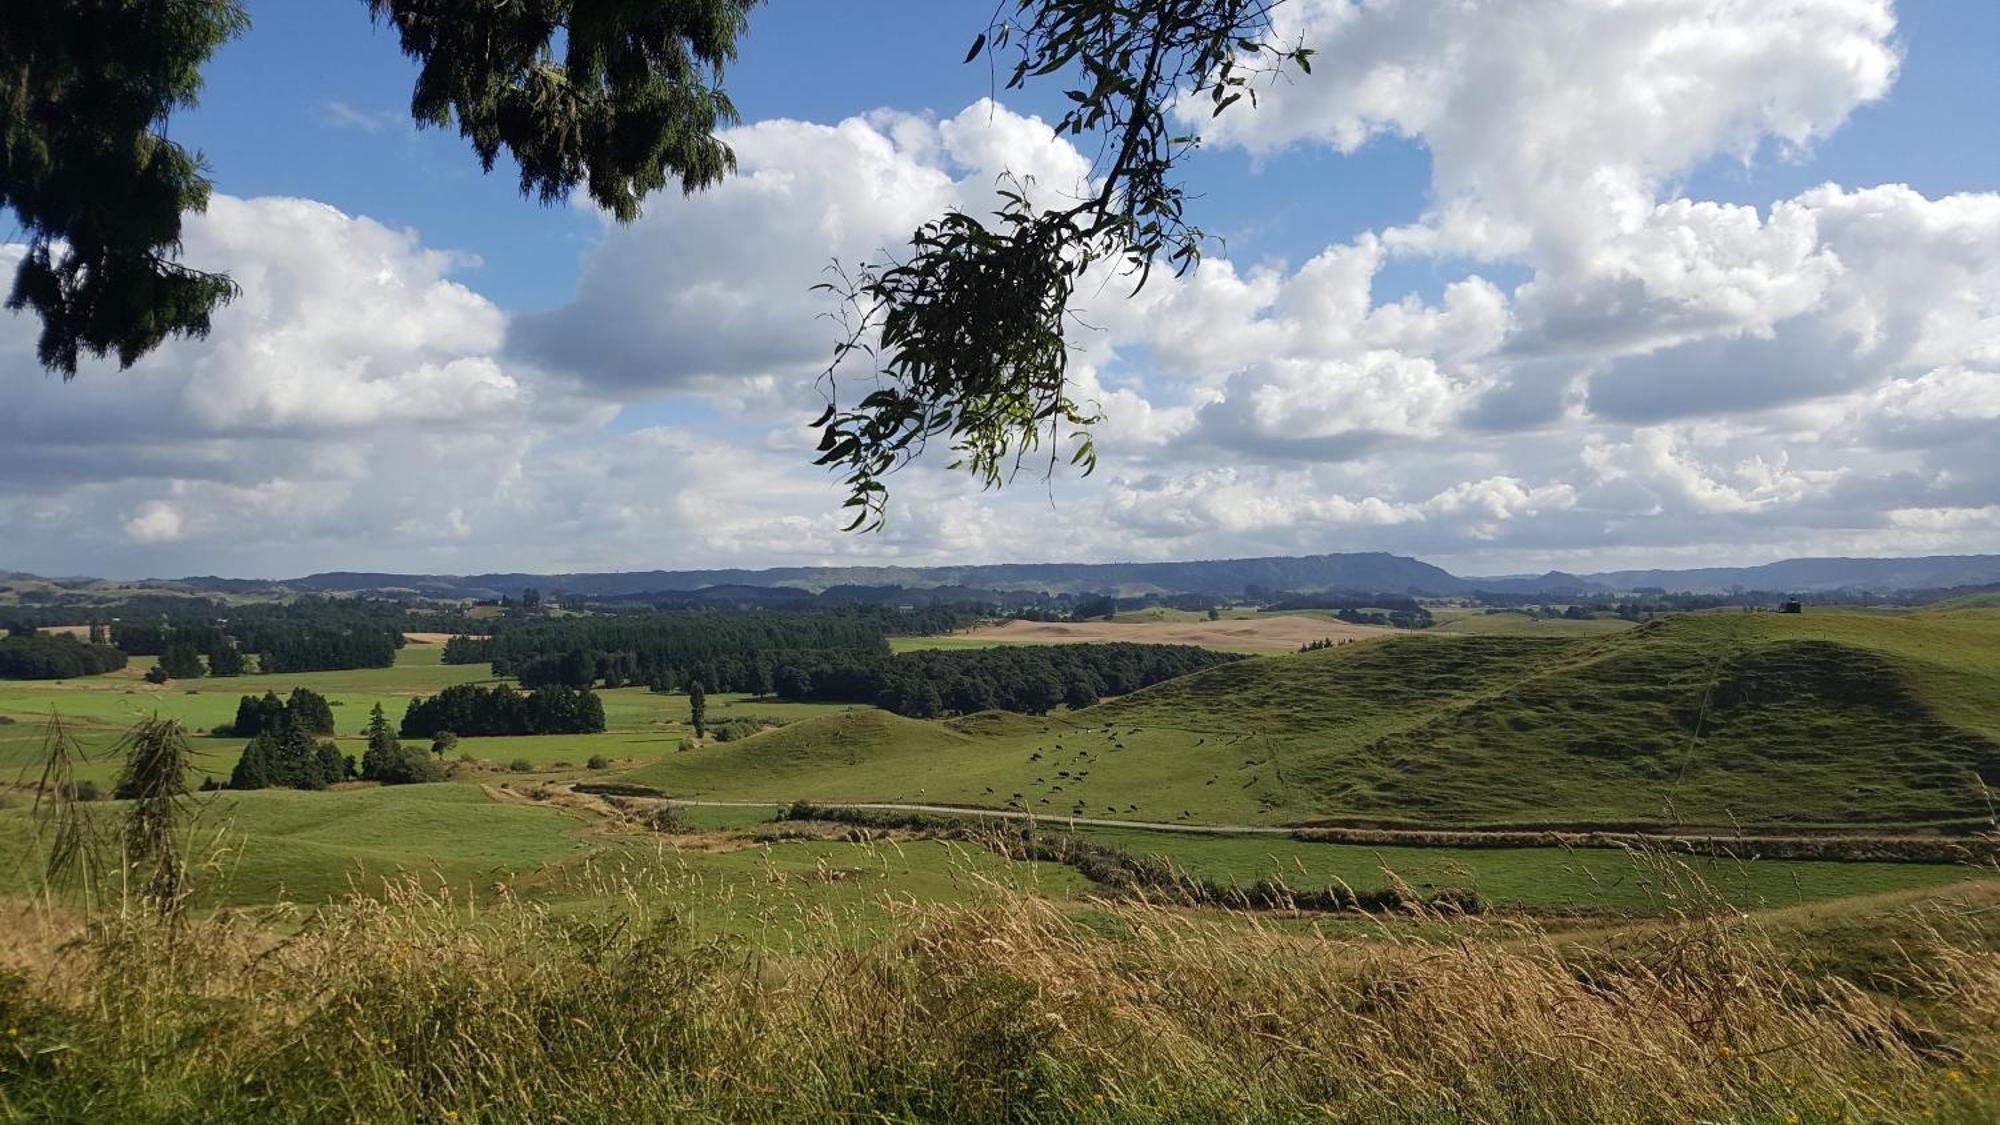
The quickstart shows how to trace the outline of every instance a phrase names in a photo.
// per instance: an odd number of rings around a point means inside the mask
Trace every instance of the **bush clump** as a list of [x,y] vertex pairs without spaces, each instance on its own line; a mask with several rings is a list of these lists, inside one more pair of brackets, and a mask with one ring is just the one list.
[[728,742],[751,736],[765,729],[767,724],[759,720],[746,718],[731,718],[709,725],[709,732],[716,742]]

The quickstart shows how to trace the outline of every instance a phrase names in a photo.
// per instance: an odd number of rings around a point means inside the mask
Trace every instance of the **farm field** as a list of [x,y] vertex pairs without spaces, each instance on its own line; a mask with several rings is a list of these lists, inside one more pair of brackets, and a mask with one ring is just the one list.
[[[349,787],[316,794],[279,789],[200,795],[191,806],[196,902],[205,907],[319,906],[355,895],[378,897],[392,884],[446,891],[477,904],[505,890],[565,911],[598,908],[635,893],[674,907],[705,931],[779,944],[881,934],[895,902],[964,903],[985,889],[1002,888],[1077,904],[1106,890],[1064,864],[1008,859],[978,844],[891,834],[865,840],[805,832],[770,807],[690,807],[677,810],[678,830],[664,836],[580,804],[536,799],[533,783]],[[1661,858],[1606,849],[1389,847],[1310,842],[1278,836],[1210,835],[1083,826],[1068,829],[1057,820],[1046,826],[1142,858],[1159,857],[1193,878],[1243,886],[1270,880],[1304,892],[1342,885],[1363,893],[1401,883],[1419,893],[1474,890],[1490,908],[1563,914],[1647,916],[1709,908],[1778,909],[1850,897],[1937,889],[1996,878],[1996,871],[1954,864]],[[17,859],[0,876],[0,888],[22,895],[34,887],[38,829],[24,801],[0,808],[0,849]],[[104,801],[89,808],[109,832],[122,804]]]
[[[98,758],[78,774],[103,786],[115,776],[116,766],[103,756],[135,721],[154,714],[179,719],[192,735],[199,774],[223,778],[232,770],[244,740],[207,734],[233,721],[240,696],[305,687],[327,696],[336,718],[336,741],[344,753],[359,754],[370,710],[379,703],[394,723],[412,699],[455,684],[494,682],[486,665],[442,665],[440,646],[412,643],[400,650],[391,668],[212,678],[152,685],[142,679],[154,658],[138,657],[119,673],[57,681],[0,680],[0,784],[11,782],[40,760],[45,725],[51,708],[58,709],[87,752]],[[522,757],[538,768],[553,768],[558,762],[578,767],[596,753],[623,765],[637,764],[673,752],[687,731],[686,696],[656,694],[641,688],[601,689],[608,731],[589,735],[464,738],[458,752],[503,765]],[[845,706],[756,699],[743,694],[715,693],[708,698],[710,721],[737,718],[784,722],[841,712]]]
[[[602,691],[609,728],[604,734],[464,739],[460,751],[502,766],[520,759],[533,769],[575,769],[599,753],[638,782],[689,798],[935,802],[1177,823],[1294,824],[1358,819],[1440,824],[1553,822],[1915,826],[1983,815],[1979,778],[1992,785],[2000,716],[2000,610],[1979,607],[1896,614],[1832,610],[1803,614],[1683,614],[1616,636],[1573,638],[1413,634],[1216,668],[1083,710],[1038,717],[991,714],[928,723],[871,709],[711,695],[709,721],[746,718],[790,725],[744,740],[684,751],[686,698],[629,688]],[[242,742],[204,733],[230,721],[240,695],[309,686],[333,702],[343,750],[356,753],[369,710],[379,701],[394,719],[413,696],[486,677],[485,666],[442,666],[437,646],[410,644],[390,669],[202,680],[156,688],[139,679],[148,660],[111,675],[54,682],[0,681],[0,770],[14,776],[37,760],[47,709],[57,706],[91,752],[107,749],[133,720],[155,712],[179,718],[194,734],[202,774],[226,777]],[[100,760],[82,775],[106,784],[114,766]]]
[[[563,1037],[590,1036],[612,1018],[634,1028],[681,1027],[667,1073],[689,1073],[689,1042],[756,1011],[756,1033],[714,1049],[731,1060],[836,1011],[818,1057],[887,1020],[820,1115],[898,1081],[869,1068],[968,1019],[1003,1043],[1131,1025],[1151,1036],[1188,1012],[1158,985],[1244,1009],[1260,1043],[1279,1004],[1300,1029],[1372,1010],[1370,996],[1449,987],[1427,1043],[1475,1019],[1520,1037],[1519,996],[1531,988],[1573,1021],[1601,992],[1569,993],[1581,975],[1600,983],[1699,951],[1745,979],[1839,980],[1883,1004],[1919,955],[1927,973],[1992,951],[1992,936],[1974,921],[2000,903],[2000,874],[1953,863],[1668,859],[1604,849],[1362,846],[1258,835],[1079,826],[1083,841],[1223,887],[1279,881],[1296,891],[1476,892],[1480,914],[1235,909],[1092,880],[1078,866],[1027,858],[1002,836],[955,839],[922,829],[774,819],[794,799],[962,804],[1067,815],[1248,827],[1361,819],[1446,825],[1572,819],[1677,824],[1707,808],[1779,828],[1837,821],[1861,797],[1905,826],[1966,820],[1994,747],[1996,611],[1911,614],[1684,615],[1641,630],[1599,637],[1413,634],[1229,664],[1077,711],[916,721],[875,709],[710,696],[709,719],[760,718],[787,724],[747,739],[684,748],[686,697],[625,688],[601,692],[611,730],[599,735],[464,739],[461,750],[530,772],[468,771],[452,783],[198,794],[191,800],[192,934],[216,975],[151,993],[186,1034],[240,1045],[251,1031],[212,1013],[264,1010],[253,1026],[289,1027],[304,1012],[327,1034],[286,1032],[259,1051],[320,1051],[312,1068],[265,1061],[259,1074],[377,1075],[458,1049],[426,1038],[442,1018],[488,1042],[559,1011]],[[199,691],[129,691],[134,674],[0,689],[0,744],[26,763],[39,743],[38,711],[57,701],[99,745],[150,705],[193,722],[227,722],[237,695],[304,684],[331,695],[348,751],[367,712],[487,671],[439,665],[434,647],[410,646],[393,669],[200,682]],[[156,954],[64,928],[68,897],[28,909],[44,839],[22,795],[0,796],[0,910],[12,911],[9,961],[100,983]],[[33,1098],[118,1086],[130,1044],[93,1003],[18,1017],[27,1001],[0,991],[28,1033],[93,1044],[73,1078],[18,1087]],[[1050,1094],[1052,1106],[1128,1097],[1137,1120],[1185,1098],[1185,1119],[1260,1120],[1234,1079],[1211,1096],[1172,1089]],[[1930,1088],[1935,1068],[1870,1076],[1907,1083],[1945,1119],[1980,1120],[1986,1070]],[[760,805],[676,808],[568,790],[586,776]],[[210,1106],[250,1081],[205,1052],[179,1066]],[[465,1119],[539,1086],[529,1077],[472,1102],[439,1093]],[[560,1064],[577,1074],[637,1042],[620,1032]],[[1644,741],[1674,735],[1666,802]],[[203,737],[204,772],[225,772],[239,740]],[[1475,983],[1499,980],[1511,999],[1480,1015]],[[109,836],[124,802],[83,804]],[[1134,1030],[1107,1032],[1105,1058],[1127,1058]],[[360,1031],[369,1047],[352,1061],[327,1055]],[[1615,995],[1656,996],[1656,978],[1638,976]],[[593,752],[611,759],[609,775],[580,769]],[[1813,1003],[1785,1019],[1829,1018]],[[1860,1075],[1874,1054],[1837,1063]],[[931,1055],[895,1063],[923,1074]],[[1630,1017],[1654,1027],[1671,1009]]]
[[1637,623],[1608,616],[1600,616],[1577,620],[1559,617],[1535,616],[1513,611],[1459,610],[1446,608],[1432,610],[1437,622],[1429,632],[1451,635],[1547,636],[1556,637],[1600,636],[1621,633],[1636,627]]
[[1909,827],[1989,816],[1984,791],[2000,773],[2000,612],[1972,609],[1893,615],[1864,613],[1678,615],[1614,637],[1578,638],[1410,635],[1277,659],[1244,661],[1182,678],[1082,711],[1037,718],[991,715],[934,723],[866,711],[831,717],[663,760],[630,776],[679,797],[931,802],[1205,824],[1295,824],[1352,819],[1444,824],[1571,823]]
[[1261,615],[1234,615],[1210,622],[1204,613],[1181,616],[1177,611],[1147,611],[1143,618],[1085,622],[1038,622],[1013,620],[939,638],[909,638],[910,647],[949,647],[920,644],[929,641],[1042,644],[1121,642],[1195,645],[1227,651],[1262,653],[1296,652],[1303,644],[1330,638],[1339,641],[1362,640],[1394,635],[1396,631],[1377,626],[1353,625],[1322,617],[1299,614]]

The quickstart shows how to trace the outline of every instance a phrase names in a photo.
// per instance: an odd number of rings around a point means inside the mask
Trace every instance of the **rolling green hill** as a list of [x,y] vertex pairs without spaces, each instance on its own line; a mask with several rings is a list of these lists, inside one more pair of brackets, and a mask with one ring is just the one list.
[[671,756],[632,777],[690,797],[954,802],[1047,813],[1184,822],[1263,824],[1354,818],[1437,823],[1618,822],[1714,825],[1916,825],[1990,817],[1984,785],[2000,784],[2000,611],[1973,608],[1914,613],[1686,614],[1618,635],[1585,638],[1412,635],[1296,656],[1245,661],[1179,679],[1087,710],[1039,719],[977,717],[939,725],[863,713],[819,719],[737,743]]

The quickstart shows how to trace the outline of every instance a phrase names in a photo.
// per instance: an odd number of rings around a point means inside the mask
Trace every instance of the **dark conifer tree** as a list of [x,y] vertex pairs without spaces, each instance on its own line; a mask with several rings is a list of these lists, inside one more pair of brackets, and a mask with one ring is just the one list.
[[211,675],[221,677],[231,677],[243,675],[246,669],[246,663],[243,653],[232,643],[226,640],[210,649],[208,653],[209,671]]
[[335,722],[329,701],[320,693],[304,687],[294,687],[285,705],[285,712],[301,729],[313,734],[329,735],[335,733]]
[[367,730],[367,748],[361,760],[360,775],[365,780],[386,781],[400,772],[402,752],[400,744],[390,726],[381,706],[378,702],[372,710]]
[[259,734],[245,746],[231,774],[228,788],[240,790],[261,789],[272,785],[272,772],[269,760],[273,735],[267,732]]
[[169,645],[160,656],[157,665],[168,679],[197,679],[207,673],[199,650],[190,642],[176,642]]

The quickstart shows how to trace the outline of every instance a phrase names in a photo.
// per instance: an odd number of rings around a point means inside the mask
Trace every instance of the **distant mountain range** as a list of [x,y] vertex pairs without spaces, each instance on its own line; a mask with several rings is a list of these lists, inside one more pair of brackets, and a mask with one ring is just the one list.
[[1582,575],[1554,572],[1532,576],[1461,577],[1416,559],[1385,553],[1344,554],[1180,562],[995,564],[941,567],[861,566],[543,574],[497,573],[459,576],[333,571],[280,581],[194,577],[159,584],[197,592],[244,593],[275,588],[326,593],[405,592],[437,597],[494,598],[536,588],[546,593],[606,597],[660,593],[728,591],[730,600],[783,604],[789,590],[819,592],[846,587],[936,591],[920,600],[939,600],[949,587],[980,591],[1241,596],[1251,586],[1273,591],[1455,595],[1481,591],[1514,594],[1605,594],[1656,588],[1671,592],[1726,593],[1733,589],[1804,593],[1840,591],[1887,593],[2000,584],[2000,555],[1938,556],[1915,558],[1802,558],[1749,567],[1617,571]]

